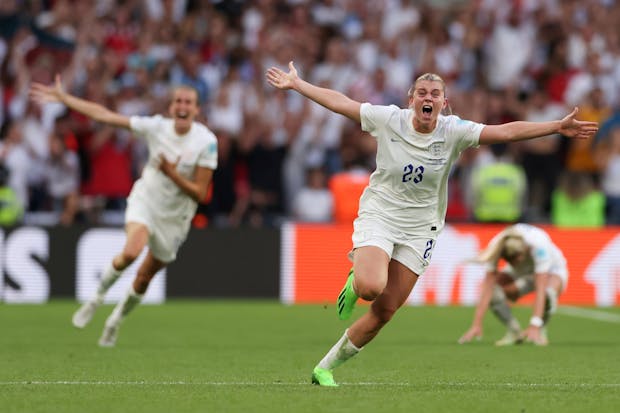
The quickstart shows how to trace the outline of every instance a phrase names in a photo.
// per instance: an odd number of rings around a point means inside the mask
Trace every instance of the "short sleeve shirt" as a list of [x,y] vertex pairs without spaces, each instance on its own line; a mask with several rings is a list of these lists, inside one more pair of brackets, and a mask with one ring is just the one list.
[[377,166],[360,200],[359,216],[371,216],[379,218],[392,227],[407,234],[420,235],[426,234],[430,231],[440,231],[444,226],[447,207],[447,187],[450,171],[461,152],[467,148],[478,146],[481,132],[485,125],[461,119],[456,116],[439,116],[435,130],[427,134],[417,132],[413,127],[413,110],[400,108],[396,106],[382,106],[363,103],[360,110],[362,129],[376,138],[378,143],[376,160]]
[[217,140],[214,134],[204,125],[194,122],[188,132],[183,136],[176,133],[173,120],[158,115],[149,117],[131,116],[130,121],[130,128],[135,135],[144,139],[147,143],[149,156],[140,178],[134,185],[129,197],[129,202],[141,202],[151,209],[156,217],[167,220],[174,220],[178,219],[186,223],[194,216],[197,206],[197,202],[184,192],[167,176],[159,170],[159,157],[162,153],[169,162],[178,162],[177,171],[185,178],[192,179],[198,166],[216,170],[217,164]]

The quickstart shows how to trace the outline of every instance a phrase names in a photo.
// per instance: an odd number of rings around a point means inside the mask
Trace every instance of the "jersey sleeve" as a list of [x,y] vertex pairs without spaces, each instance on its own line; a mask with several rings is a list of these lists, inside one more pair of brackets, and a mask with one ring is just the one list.
[[163,118],[160,114],[155,116],[131,116],[129,120],[130,122],[130,128],[133,133],[137,136],[144,137],[148,137],[150,132],[156,131],[161,128],[161,121]]
[[363,131],[368,132],[374,137],[378,137],[381,129],[385,127],[397,107],[393,106],[373,105],[369,103],[363,103],[360,108],[361,127]]
[[460,138],[458,141],[459,152],[471,147],[478,147],[480,135],[483,129],[487,125],[463,119],[455,116],[454,132]]
[[215,170],[218,164],[218,160],[217,139],[213,134],[209,133],[208,136],[208,141],[204,148],[200,154],[197,162],[198,166],[207,168]]

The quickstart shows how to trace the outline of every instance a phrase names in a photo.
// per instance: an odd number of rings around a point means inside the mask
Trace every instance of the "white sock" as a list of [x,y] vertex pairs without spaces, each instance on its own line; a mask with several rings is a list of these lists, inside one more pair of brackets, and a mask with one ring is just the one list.
[[106,324],[119,324],[141,301],[143,294],[139,294],[134,291],[133,286],[130,286],[124,299],[117,304],[113,310],[111,314],[106,321]]
[[519,322],[516,318],[512,317],[508,322],[507,325],[510,331],[511,331],[514,333],[520,333],[521,329]]
[[489,306],[491,310],[499,320],[513,332],[517,333],[520,332],[520,326],[518,320],[513,315],[504,292],[502,288],[496,285],[493,289],[493,294]]
[[357,348],[350,340],[347,334],[348,328],[343,335],[333,347],[328,352],[322,360],[318,363],[318,367],[331,370],[337,367],[361,351],[364,348]]
[[100,282],[95,298],[95,303],[99,305],[103,302],[105,295],[109,289],[116,281],[121,275],[123,271],[116,270],[112,264],[110,264],[103,273]]

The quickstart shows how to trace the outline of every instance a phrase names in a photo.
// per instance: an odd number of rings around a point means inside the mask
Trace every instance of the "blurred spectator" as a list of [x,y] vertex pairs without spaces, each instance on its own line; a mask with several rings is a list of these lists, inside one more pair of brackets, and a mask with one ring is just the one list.
[[58,214],[59,218],[59,223],[66,226],[73,223],[77,214],[79,205],[79,188],[80,180],[79,159],[75,153],[67,149],[64,139],[59,135],[52,133],[49,139],[50,154],[45,164],[45,171],[46,187],[50,200],[50,209]]
[[600,227],[604,225],[605,221],[605,198],[602,192],[596,189],[591,176],[582,172],[566,172],[561,176],[559,185],[552,195],[552,203],[551,216],[553,224],[560,227]]
[[[599,168],[594,158],[593,147],[594,139],[590,140],[570,140],[568,143],[568,151],[566,161],[566,169],[570,171],[589,173],[594,177],[596,181],[598,180]],[[580,110],[579,118],[584,120],[593,121],[601,123],[610,116],[611,112],[610,108],[605,105],[601,88],[594,88],[588,95]]]
[[105,126],[98,129],[86,138],[84,144],[88,153],[88,161],[90,165],[90,175],[88,180],[82,182],[81,191],[84,195],[83,200],[85,209],[93,209],[90,219],[96,219],[100,208],[106,208],[114,210],[124,210],[125,204],[125,199],[129,193],[133,182],[130,159],[131,143],[119,138],[120,132],[109,126]]
[[601,188],[605,195],[607,208],[606,219],[607,224],[614,225],[620,225],[620,126],[616,126],[610,133],[607,139],[599,143],[596,150],[596,157],[602,171],[601,182]]
[[319,223],[326,223],[332,221],[333,209],[333,197],[326,184],[326,174],[322,168],[311,168],[307,174],[307,183],[297,194],[293,202],[293,218],[297,221]]
[[359,203],[360,198],[364,190],[369,184],[370,173],[360,160],[354,159],[346,166],[346,169],[331,176],[328,182],[328,186],[333,196],[334,207],[333,217],[334,215],[334,222],[341,224],[352,224],[358,213]]
[[7,128],[5,135],[0,143],[0,161],[8,171],[8,186],[13,190],[22,209],[27,210],[29,203],[28,175],[31,167],[34,163],[26,146],[23,142],[22,131],[22,124],[19,122],[13,122]]
[[13,226],[19,223],[23,215],[24,209],[15,192],[8,184],[10,176],[10,171],[0,162],[0,227],[4,228]]
[[471,199],[471,208],[474,219],[479,222],[496,222],[507,223],[516,222],[522,217],[527,185],[524,170],[516,164],[506,155],[506,145],[495,145],[489,146],[494,158],[490,162],[475,169],[472,174],[469,192]]
[[499,90],[517,83],[528,62],[531,57],[535,32],[535,28],[532,23],[524,14],[519,6],[520,2],[515,2],[505,19],[499,18],[491,33],[487,49],[487,64],[486,68],[490,89]]
[[[556,134],[533,140],[520,142],[522,164],[526,174],[528,185],[526,219],[533,222],[548,221],[551,205],[551,194],[556,186],[558,177],[562,169],[561,144],[561,137]],[[548,93],[544,90],[534,90],[526,102],[524,120],[529,121],[548,121],[561,118],[566,111],[564,106],[550,100]]]

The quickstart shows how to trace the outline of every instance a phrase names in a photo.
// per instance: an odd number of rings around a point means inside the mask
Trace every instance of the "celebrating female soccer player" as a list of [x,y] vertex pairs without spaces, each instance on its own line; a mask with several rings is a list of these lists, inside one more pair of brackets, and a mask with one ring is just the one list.
[[149,249],[125,298],[115,308],[106,321],[99,344],[106,347],[115,346],[121,321],[140,301],[157,272],[176,258],[177,251],[187,235],[198,204],[205,196],[217,163],[217,139],[207,127],[194,121],[200,110],[197,91],[187,86],[180,86],[174,89],[171,103],[168,109],[171,119],[160,116],[141,117],[137,116],[128,117],[110,110],[96,103],[81,99],[64,91],[58,75],[54,86],[49,86],[37,83],[33,84],[31,94],[33,99],[40,102],[56,101],[97,121],[129,129],[148,142],[149,158],[140,178],[134,185],[129,196],[125,217],[126,242],[122,250],[112,261],[102,276],[96,295],[77,310],[72,319],[74,326],[82,329],[91,320],[96,309],[103,301],[105,294],[126,268],[134,262],[148,243]]
[[361,123],[361,128],[377,139],[376,171],[372,175],[368,186],[361,197],[358,216],[354,223],[353,242],[353,268],[338,300],[338,313],[341,319],[349,318],[358,297],[372,302],[368,311],[350,326],[314,369],[311,382],[324,386],[336,386],[332,370],[356,354],[373,339],[406,300],[415,284],[428,265],[438,235],[444,226],[447,203],[447,183],[450,169],[463,150],[483,144],[512,142],[544,136],[555,133],[574,138],[590,138],[598,129],[596,123],[575,120],[576,108],[563,119],[550,122],[513,122],[500,125],[486,125],[460,119],[456,116],[444,116],[439,113],[447,104],[444,81],[438,75],[429,73],[420,76],[409,91],[409,107],[405,109],[357,102],[339,92],[310,84],[300,78],[291,61],[287,72],[275,67],[268,69],[266,76],[268,83],[279,89],[287,90],[291,89],[335,112]]

